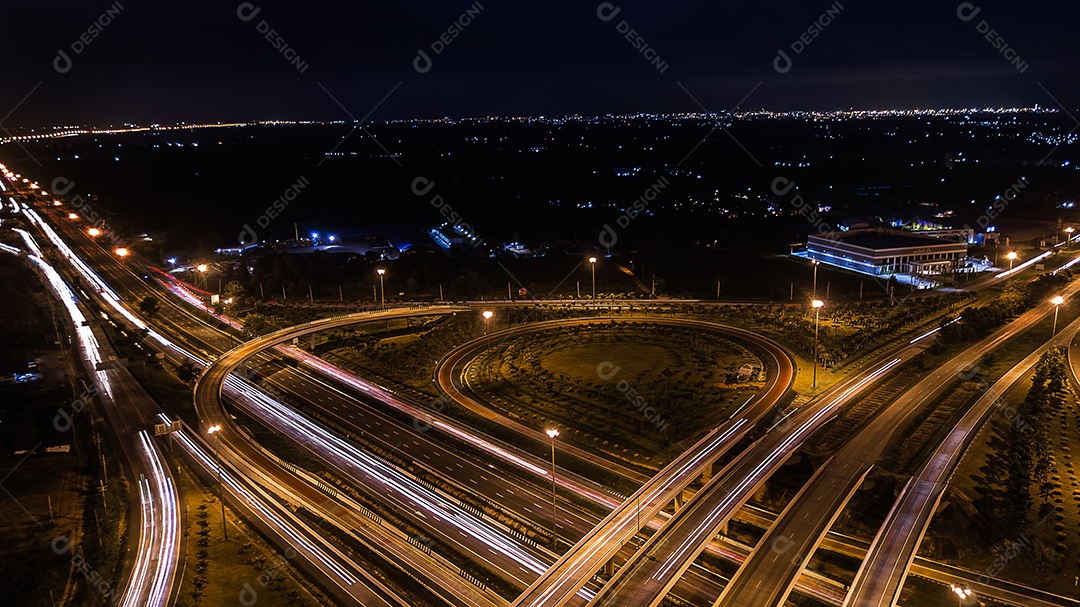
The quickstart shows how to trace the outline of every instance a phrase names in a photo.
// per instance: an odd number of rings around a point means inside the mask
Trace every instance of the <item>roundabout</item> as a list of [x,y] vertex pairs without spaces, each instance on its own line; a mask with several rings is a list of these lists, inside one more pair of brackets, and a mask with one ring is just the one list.
[[584,325],[560,326],[509,338],[482,351],[463,370],[472,393],[508,417],[546,427],[556,425],[575,439],[616,457],[651,464],[666,451],[705,428],[715,427],[765,386],[766,373],[759,353],[746,346],[711,332],[650,322],[606,321]]
[[[737,396],[727,395],[722,403],[689,399],[699,411],[713,405],[712,417],[696,427],[670,428],[671,418],[665,420],[662,411],[663,403],[646,403],[634,380],[643,373],[657,376],[643,384],[662,379],[668,389],[677,389],[678,378],[661,377],[663,371],[624,356],[626,366],[615,360],[620,351],[612,342],[583,341],[560,361],[562,375],[574,386],[569,368],[578,379],[595,376],[595,386],[607,388],[603,395],[615,423],[627,423],[629,432],[636,426],[657,430],[668,422],[667,431],[676,432],[680,443],[699,438],[738,413],[752,422],[769,412],[790,388],[795,376],[793,360],[778,344],[751,332],[710,322],[681,318],[624,318],[613,323],[612,318],[584,318],[539,322],[494,332],[455,348],[440,361],[435,371],[435,380],[442,394],[479,416],[541,442],[548,442],[544,430],[551,424],[564,424],[579,432],[560,444],[560,451],[642,483],[665,463],[657,454],[631,450],[628,445],[610,446],[603,454],[597,452],[603,440],[592,440],[611,428],[596,428],[597,433],[578,426],[581,412],[548,407],[543,413],[528,411],[524,403],[515,403],[500,395],[514,390],[501,390],[494,402],[488,399],[493,395],[476,384],[482,372],[492,376],[495,363],[508,369],[519,362],[483,358],[486,352],[505,352],[537,347],[537,337],[554,330],[578,330],[589,327],[623,331],[633,326],[640,342],[676,362],[693,357],[693,352],[679,352],[645,339],[662,331],[679,331],[696,334],[702,349],[715,346],[719,338],[732,355],[745,357],[751,353],[759,360],[766,380]],[[582,408],[589,408],[588,399],[570,399],[557,393],[554,385],[542,389]],[[727,374],[714,373],[714,380],[722,385]],[[650,406],[657,414],[651,421],[646,413]],[[663,439],[663,433],[652,432],[654,440]],[[602,416],[598,404],[592,413]],[[682,451],[673,440],[673,451]]]

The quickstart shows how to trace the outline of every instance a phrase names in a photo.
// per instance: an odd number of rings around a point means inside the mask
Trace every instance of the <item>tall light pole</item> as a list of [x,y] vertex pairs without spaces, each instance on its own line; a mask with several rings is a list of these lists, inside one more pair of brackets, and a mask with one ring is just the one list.
[[1052,336],[1056,335],[1056,328],[1058,316],[1058,312],[1060,305],[1064,303],[1063,297],[1059,295],[1053,297],[1051,301],[1055,306],[1055,311],[1053,327]]
[[823,300],[814,299],[812,302],[812,307],[814,310],[814,328],[813,369],[813,382],[812,389],[816,389],[818,355],[818,345],[819,311],[824,305]]
[[207,433],[211,435],[213,439],[214,456],[217,464],[217,472],[219,483],[219,495],[221,503],[223,532],[224,541],[228,541],[227,532],[225,505],[225,498],[223,490],[222,471],[220,456],[218,452],[218,442],[217,435],[221,430],[221,425],[212,425],[207,429]]
[[958,606],[962,606],[963,600],[969,597],[973,594],[973,591],[965,584],[958,585],[950,584],[952,590],[958,597]]
[[819,260],[810,260],[813,267],[813,280],[812,297],[816,298],[817,271],[820,264]]
[[379,276],[380,281],[381,301],[382,309],[385,310],[386,309],[385,302],[385,297],[384,276],[387,271],[383,268],[378,268],[377,273]]
[[[205,289],[207,286],[207,278],[206,274],[208,270],[207,264],[198,264],[197,269],[203,278],[203,288]],[[210,319],[210,303],[208,300],[205,305],[205,309],[207,317],[207,321],[211,320]]]
[[591,266],[592,272],[592,299],[595,300],[596,298],[596,289],[595,274],[595,270],[597,259],[594,255],[588,259]]
[[1010,262],[1010,272],[1013,268],[1013,262],[1019,257],[1015,251],[1011,251],[1007,253],[1006,257]]
[[1065,232],[1067,233],[1066,250],[1069,250],[1070,246],[1072,235],[1075,229],[1071,226],[1065,228]]
[[488,330],[488,325],[490,320],[493,316],[493,312],[489,310],[485,310],[482,314],[484,321],[484,335],[486,335]]
[[558,539],[557,534],[556,486],[555,450],[555,440],[559,435],[558,429],[552,428],[545,431],[552,441],[551,447],[552,461],[552,505],[553,511],[552,522],[553,544],[553,549],[557,550],[557,543]]

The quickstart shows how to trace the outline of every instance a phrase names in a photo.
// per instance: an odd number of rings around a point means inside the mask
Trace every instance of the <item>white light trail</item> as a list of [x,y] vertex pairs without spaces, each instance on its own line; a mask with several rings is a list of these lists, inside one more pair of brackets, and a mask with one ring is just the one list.
[[234,376],[229,375],[224,386],[252,413],[266,420],[271,426],[290,433],[293,440],[309,445],[325,459],[335,458],[343,466],[351,469],[355,477],[358,470],[362,476],[368,476],[399,495],[400,499],[471,536],[479,539],[492,549],[498,551],[537,574],[547,571],[548,565],[478,517],[454,504],[404,474],[395,467],[358,448],[302,415]]
[[1009,270],[1001,272],[995,275],[995,279],[1003,278],[1019,272],[1028,267],[1052,255],[1053,251],[1047,251],[1039,255],[1016,266]]
[[[234,478],[231,473],[222,468],[220,471],[222,483],[228,486],[231,491],[242,499],[247,506],[259,513],[263,520],[274,527],[292,543],[301,549],[313,560],[321,564],[336,575],[347,585],[354,585],[357,579],[341,567],[322,550],[311,542],[303,535],[274,511],[270,509]],[[183,431],[178,431],[175,435],[182,447],[190,453],[204,467],[215,472],[219,470],[217,462]],[[170,423],[168,417],[163,414],[159,417],[166,423]]]
[[[140,535],[139,548],[128,587],[121,598],[121,607],[141,607],[145,605],[165,607],[168,602],[175,566],[175,558],[178,548],[179,526],[179,503],[177,494],[170,478],[166,471],[159,451],[150,439],[146,431],[141,431],[138,436],[142,456],[150,476],[139,481],[143,528]],[[160,515],[155,509],[155,505],[160,505]],[[160,499],[155,500],[155,488]]]

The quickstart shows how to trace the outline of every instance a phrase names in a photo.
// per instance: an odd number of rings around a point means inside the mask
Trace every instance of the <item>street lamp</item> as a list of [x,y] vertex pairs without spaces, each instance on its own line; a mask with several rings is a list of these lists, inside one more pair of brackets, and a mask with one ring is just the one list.
[[972,590],[964,584],[959,585],[949,584],[952,590],[958,597],[958,605],[962,606],[963,600],[969,597],[973,594]]
[[1010,262],[1010,272],[1013,268],[1013,262],[1017,259],[1018,255],[1015,251],[1011,251],[1007,253],[1006,257]]
[[810,260],[813,267],[813,280],[812,297],[816,298],[816,291],[817,273],[818,267],[821,263],[817,260]]
[[386,309],[385,302],[384,276],[387,271],[383,268],[378,268],[376,271],[379,276],[380,282],[381,297],[381,301],[382,309],[384,310]]
[[195,267],[199,273],[203,275],[203,282],[204,288],[206,285],[206,280],[207,280],[205,275],[208,270],[207,264],[200,264]]
[[1063,297],[1059,295],[1053,297],[1051,301],[1055,306],[1055,311],[1053,327],[1052,336],[1056,335],[1056,328],[1058,315],[1058,311],[1061,305],[1064,301]]
[[214,455],[217,465],[217,469],[219,484],[219,494],[221,502],[223,532],[224,540],[227,541],[227,532],[225,508],[225,498],[223,490],[222,473],[222,469],[220,457],[218,451],[218,442],[217,435],[222,429],[220,425],[212,425],[207,429],[207,433],[213,437],[213,443]]
[[546,434],[550,437],[552,442],[551,446],[552,462],[552,505],[553,511],[552,522],[553,544],[553,549],[557,550],[557,530],[556,523],[557,519],[556,500],[556,479],[555,456],[555,440],[559,435],[558,429],[552,428],[546,430]]
[[1074,230],[1075,229],[1071,226],[1065,228],[1065,232],[1067,233],[1066,250],[1069,250],[1071,240]]
[[129,255],[129,250],[123,247],[120,247],[115,250],[115,254],[121,258],[125,257]]
[[72,212],[68,214],[68,219],[71,220],[77,220],[79,217],[76,213]]
[[[208,270],[207,264],[199,264],[196,268],[199,273],[203,275],[203,286],[205,290],[207,284],[207,280],[206,273]],[[205,309],[208,322],[210,319],[210,303],[208,300],[205,304]]]
[[482,314],[484,321],[484,335],[488,334],[487,333],[488,327],[488,322],[493,316],[493,311],[489,310],[485,310]]
[[101,235],[101,230],[95,227],[92,227],[87,230],[88,235],[95,238]]
[[596,298],[595,268],[597,260],[597,257],[593,256],[588,259],[591,266],[592,274],[592,299],[595,300]]
[[820,310],[824,305],[824,301],[815,298],[812,302],[812,307],[814,310],[814,334],[813,365],[813,382],[812,389],[816,389],[818,354],[818,342],[819,314]]

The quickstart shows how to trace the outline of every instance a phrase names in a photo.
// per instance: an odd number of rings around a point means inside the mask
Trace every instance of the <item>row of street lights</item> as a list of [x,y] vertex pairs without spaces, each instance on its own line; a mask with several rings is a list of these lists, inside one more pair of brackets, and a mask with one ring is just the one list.
[[[813,299],[811,305],[814,312],[814,337],[813,360],[813,378],[812,389],[816,389],[817,384],[818,349],[819,345],[819,314],[820,310],[825,304],[821,299]],[[1052,337],[1056,336],[1056,332],[1059,309],[1065,300],[1061,295],[1056,295],[1051,299],[1051,303],[1055,305],[1055,310],[1052,333]],[[1009,254],[1015,256],[1015,252]]]

